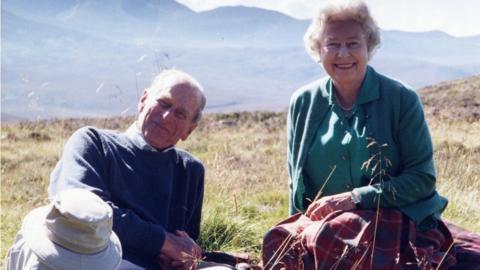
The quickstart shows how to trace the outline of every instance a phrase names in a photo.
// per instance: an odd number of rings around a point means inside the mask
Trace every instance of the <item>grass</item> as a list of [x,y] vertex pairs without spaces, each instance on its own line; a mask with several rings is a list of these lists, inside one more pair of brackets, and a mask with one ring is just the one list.
[[[287,197],[286,146],[285,113],[256,112],[207,114],[202,123],[187,141],[178,145],[199,157],[206,167],[206,188],[200,244],[205,250],[222,250],[247,252],[258,258],[263,236],[269,228],[287,216]],[[1,243],[0,256],[4,258],[21,224],[22,218],[28,211],[45,203],[50,172],[58,159],[65,141],[73,131],[82,126],[88,125],[124,131],[134,118],[115,118],[110,119],[80,119],[2,124],[1,131]],[[461,119],[436,112],[432,107],[435,103],[426,102],[426,111],[434,142],[437,173],[437,185],[439,192],[450,200],[444,217],[472,231],[480,232],[480,210],[478,206],[480,202],[480,115],[470,114]],[[458,83],[462,87],[466,84]]]

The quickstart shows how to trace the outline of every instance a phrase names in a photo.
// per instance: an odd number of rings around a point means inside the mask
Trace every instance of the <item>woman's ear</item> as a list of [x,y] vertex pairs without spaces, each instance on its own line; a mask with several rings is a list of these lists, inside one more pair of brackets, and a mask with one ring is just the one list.
[[138,106],[138,111],[139,113],[142,112],[145,106],[146,101],[148,97],[148,89],[145,89],[139,101]]

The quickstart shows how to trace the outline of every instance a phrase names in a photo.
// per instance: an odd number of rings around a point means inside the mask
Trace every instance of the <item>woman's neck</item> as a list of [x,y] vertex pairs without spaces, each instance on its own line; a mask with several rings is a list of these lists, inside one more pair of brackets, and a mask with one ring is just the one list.
[[360,90],[361,82],[360,84],[356,83],[357,84],[343,85],[337,85],[334,81],[335,91],[335,97],[340,107],[345,108],[352,108],[355,103],[357,97]]

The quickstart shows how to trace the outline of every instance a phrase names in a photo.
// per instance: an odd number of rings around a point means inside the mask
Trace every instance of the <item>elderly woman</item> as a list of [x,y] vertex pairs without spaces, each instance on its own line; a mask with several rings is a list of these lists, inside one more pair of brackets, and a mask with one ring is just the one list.
[[263,248],[264,268],[313,269],[403,269],[408,267],[426,269],[439,266],[447,268],[455,263],[454,256],[446,255],[453,239],[439,218],[448,201],[436,192],[432,142],[419,99],[415,91],[401,83],[376,72],[368,63],[380,41],[380,31],[364,2],[356,1],[347,3],[333,4],[320,10],[305,34],[306,49],[314,59],[322,64],[328,76],[305,86],[294,93],[290,103],[288,121],[288,161],[290,197],[290,214],[301,213],[293,216],[281,223],[266,235]]

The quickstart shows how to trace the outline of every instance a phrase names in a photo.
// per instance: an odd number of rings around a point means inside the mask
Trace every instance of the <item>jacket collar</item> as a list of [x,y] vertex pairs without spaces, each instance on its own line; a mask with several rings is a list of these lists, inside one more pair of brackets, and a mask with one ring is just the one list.
[[367,65],[367,69],[365,77],[363,81],[359,95],[357,98],[357,104],[362,104],[370,102],[374,100],[379,99],[380,95],[380,89],[379,78],[374,69]]

